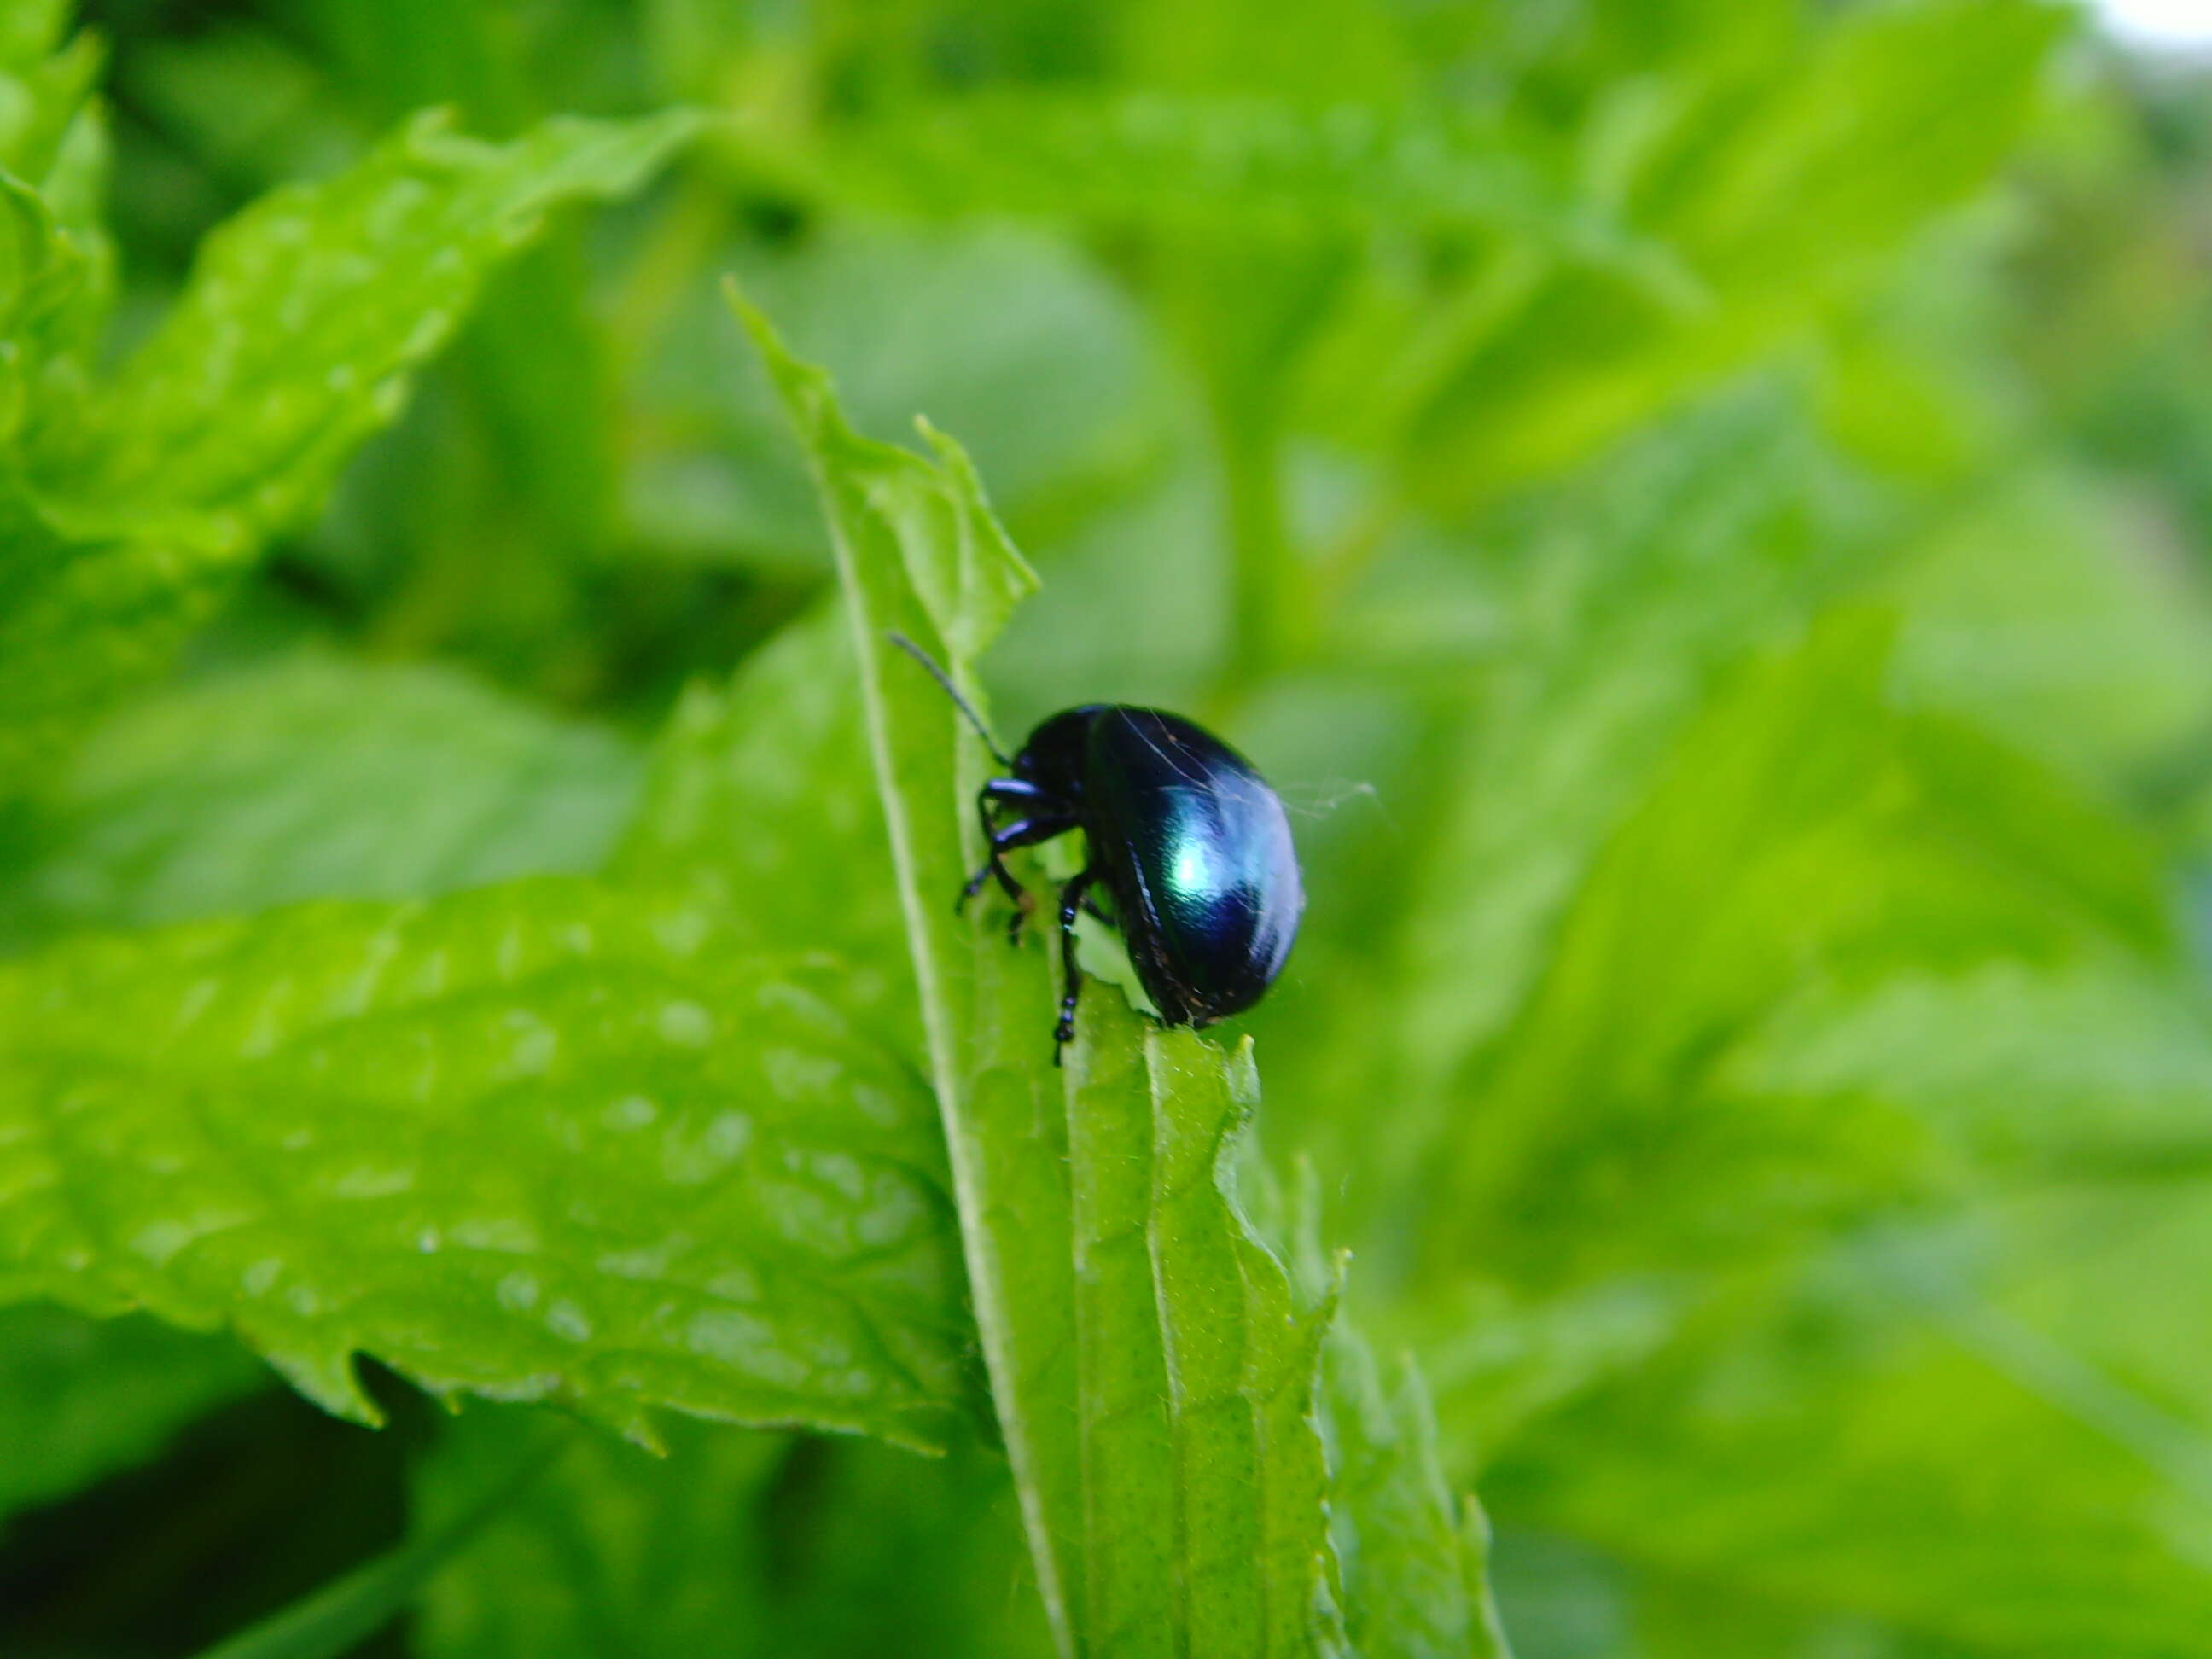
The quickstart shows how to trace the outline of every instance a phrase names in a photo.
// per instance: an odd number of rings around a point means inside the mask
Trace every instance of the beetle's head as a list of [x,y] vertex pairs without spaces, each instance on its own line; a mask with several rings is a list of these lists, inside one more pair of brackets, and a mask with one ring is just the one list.
[[1067,799],[1079,798],[1084,793],[1090,733],[1094,717],[1104,705],[1085,705],[1054,714],[1036,726],[1014,760],[1018,776]]

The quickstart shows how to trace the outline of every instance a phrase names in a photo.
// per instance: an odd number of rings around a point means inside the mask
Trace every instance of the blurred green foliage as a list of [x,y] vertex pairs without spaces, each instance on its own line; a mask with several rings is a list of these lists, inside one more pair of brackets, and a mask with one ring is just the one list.
[[[730,0],[25,0],[0,9],[0,1641],[8,1654],[185,1654],[313,1590],[435,1576],[365,1653],[1048,1653],[1055,1579],[1081,1652],[1491,1651],[1487,1589],[1522,1659],[2194,1656],[2212,1628],[2212,380],[2202,222],[2212,94],[2186,65],[2122,60],[2064,8],[2025,0],[1206,0],[781,6]],[[922,618],[990,690],[1005,732],[1075,701],[1156,702],[1212,724],[1261,763],[1294,809],[1312,904],[1288,975],[1249,1018],[1265,1101],[1231,1170],[1172,1162],[1231,1127],[1251,1079],[1095,1000],[1077,1086],[1105,1113],[1154,1090],[1155,1120],[1022,1139],[1044,1071],[1046,957],[902,917],[883,811],[950,858],[951,726],[919,678],[863,692],[817,483],[866,605]],[[730,273],[880,447],[817,424],[804,450],[720,287]],[[1273,1441],[1218,1456],[1175,1353],[1195,1332],[1249,1353],[1221,1397],[1290,1402]],[[1168,1616],[1129,1610],[1257,1516],[1297,1512]],[[554,1461],[450,1551],[447,1528],[549,1440]],[[1115,1159],[1140,1143],[1164,1172],[1149,1192]],[[959,1168],[1012,1198],[962,1213]],[[880,793],[864,709],[896,739]]]

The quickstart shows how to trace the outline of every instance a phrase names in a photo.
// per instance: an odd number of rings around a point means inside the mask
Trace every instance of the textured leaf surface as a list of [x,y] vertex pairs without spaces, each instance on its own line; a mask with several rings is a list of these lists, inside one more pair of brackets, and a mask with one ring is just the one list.
[[316,1400],[365,1416],[349,1356],[371,1353],[435,1389],[559,1399],[633,1429],[654,1404],[727,1418],[866,1430],[914,1445],[938,1441],[961,1391],[958,1279],[928,1099],[904,1062],[837,1012],[835,976],[737,951],[698,909],[554,879],[410,906],[319,906],[125,941],[76,944],[11,964],[0,977],[0,1296],[50,1295],[99,1312],[136,1304],[188,1327],[228,1323]]
[[848,627],[837,610],[827,607],[787,629],[750,657],[729,684],[694,686],[656,742],[640,808],[610,870],[616,881],[681,887],[769,951],[800,948],[828,951],[840,959],[844,1006],[864,1010],[917,1058],[922,1052],[896,889],[882,870],[884,824],[871,775],[866,732]]
[[1090,1639],[1097,1652],[1305,1653],[1334,1632],[1326,1543],[1327,1468],[1313,1414],[1324,1312],[1297,1315],[1284,1270],[1236,1209],[1229,1144],[1258,1101],[1249,1045],[1226,1064],[1217,1048],[1188,1032],[1150,1031],[1116,994],[1102,988],[1079,1051],[1071,1055],[1067,1095],[1074,1236],[1077,1410],[1084,1488],[1083,1602]]
[[[972,925],[955,929],[935,921],[964,875],[962,797],[982,781],[982,764],[954,732],[954,714],[915,665],[887,645],[890,629],[941,647],[943,632],[920,595],[926,590],[961,606],[942,621],[964,633],[969,651],[949,658],[958,675],[1030,579],[972,489],[909,452],[863,441],[845,426],[826,376],[787,357],[762,319],[748,319],[817,478],[836,550],[866,705],[871,759],[886,817],[958,1209],[978,1331],[1049,1619],[1065,1651],[1076,1629],[1069,1565],[1081,1534],[1079,1468],[1073,1444],[1073,1297],[1066,1118],[1032,1056],[1049,1030],[1053,996],[1045,974]],[[978,575],[972,609],[958,592],[963,550],[994,562]],[[927,582],[908,577],[908,547]]]

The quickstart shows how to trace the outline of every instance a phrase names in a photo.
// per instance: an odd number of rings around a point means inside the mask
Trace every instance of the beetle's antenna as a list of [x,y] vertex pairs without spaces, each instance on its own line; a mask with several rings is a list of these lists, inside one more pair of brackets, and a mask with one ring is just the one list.
[[893,629],[886,635],[890,641],[915,659],[944,690],[969,721],[1000,763],[1012,770],[1016,763],[1001,750],[979,715],[957,688],[947,672],[912,640],[901,632]]

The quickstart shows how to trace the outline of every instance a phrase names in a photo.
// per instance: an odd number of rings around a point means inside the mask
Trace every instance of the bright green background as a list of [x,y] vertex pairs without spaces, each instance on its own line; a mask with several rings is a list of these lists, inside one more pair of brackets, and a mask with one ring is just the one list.
[[[957,438],[1042,586],[979,667],[1006,732],[1079,699],[1160,702],[1207,722],[1257,759],[1291,805],[1311,900],[1297,956],[1249,1031],[1265,1085],[1247,1200],[1311,1297],[1347,1245],[1345,1342],[1326,1358],[1343,1640],[1366,1655],[1479,1651],[1447,1488],[1481,1492],[1504,1625],[1522,1659],[2185,1659],[2212,1637],[2212,295],[2205,275],[2212,94],[2183,67],[2121,61],[2067,10],[2025,0],[1129,0],[1116,5],[458,0],[19,1],[0,8],[0,1654],[187,1655],[465,1510],[546,1436],[572,1442],[363,1653],[1030,1656],[1049,1649],[967,1306],[951,1186],[821,507],[723,276],[836,380],[855,425],[933,459],[912,417]],[[835,444],[830,481],[949,548],[963,477]],[[1103,1437],[1100,1536],[1146,1546]],[[1012,592],[963,610],[981,642]],[[1152,1650],[1102,1621],[1091,1652]],[[1193,1249],[1243,1247],[1209,1212]]]

